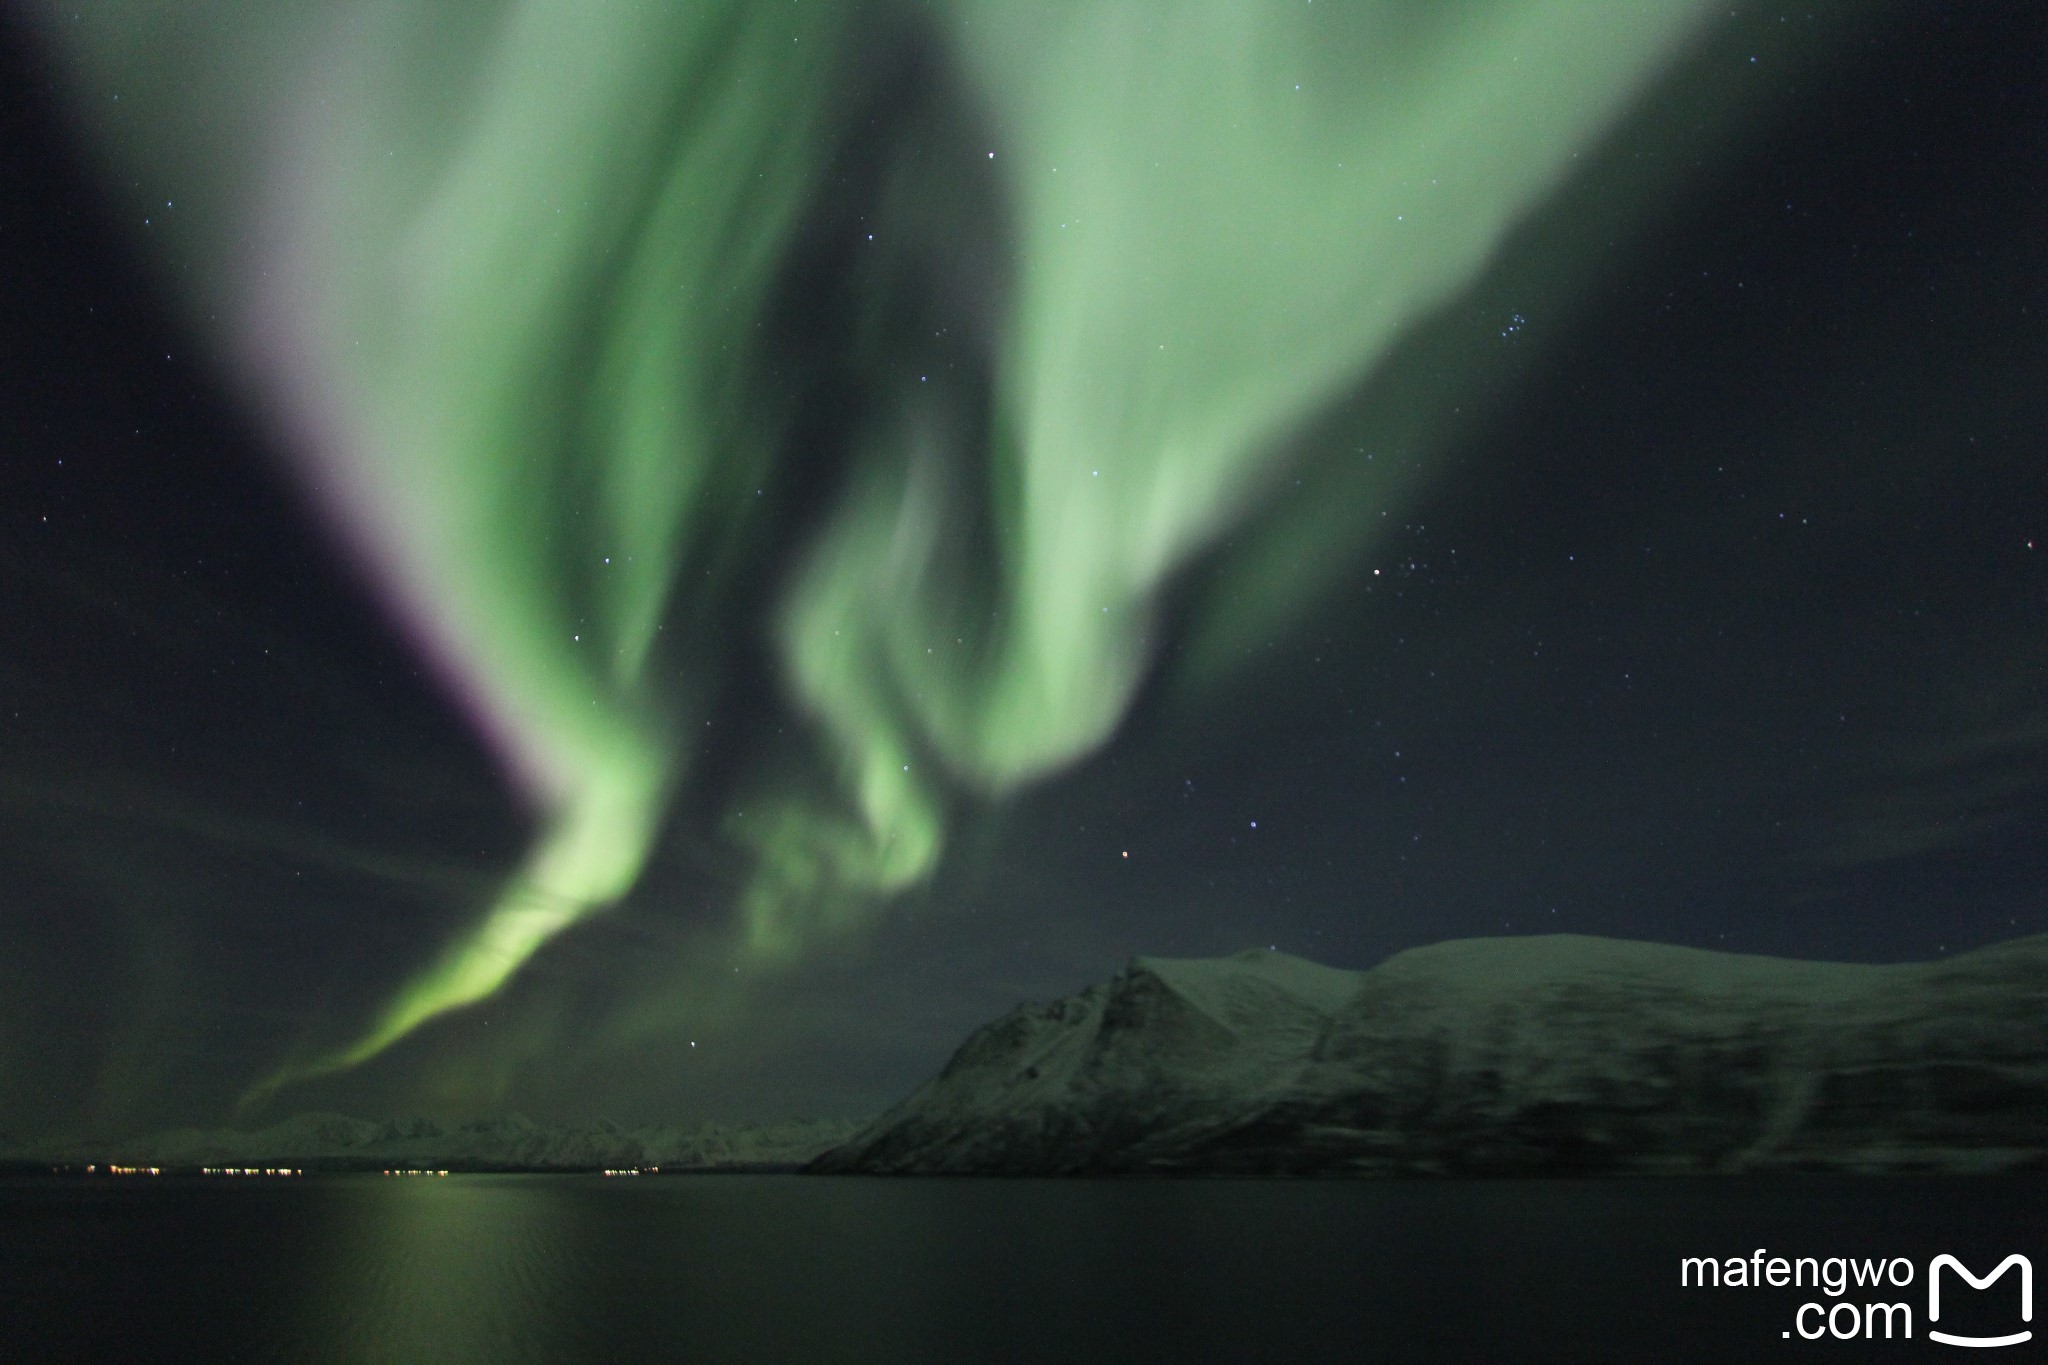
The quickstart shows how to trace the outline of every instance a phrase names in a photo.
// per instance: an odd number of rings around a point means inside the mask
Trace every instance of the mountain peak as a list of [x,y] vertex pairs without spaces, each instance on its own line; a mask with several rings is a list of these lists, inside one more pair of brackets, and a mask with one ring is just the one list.
[[1044,1006],[1022,1006],[968,1038],[940,1075],[813,1168],[886,1172],[1355,1174],[1457,1172],[1976,1169],[2048,1164],[2048,935],[1928,963],[1881,965],[1809,962],[1575,935],[1457,940],[1405,951],[1366,972],[1347,972],[1269,950],[1212,959],[1136,958],[1113,980]]

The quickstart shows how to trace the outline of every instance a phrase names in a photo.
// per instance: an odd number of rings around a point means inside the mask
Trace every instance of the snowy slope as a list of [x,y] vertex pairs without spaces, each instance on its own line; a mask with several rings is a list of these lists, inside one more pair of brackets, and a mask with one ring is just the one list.
[[2048,1164],[2048,937],[2030,938],[1931,963],[1879,966],[1802,962],[1566,935],[1448,942],[1406,952],[1359,974],[1262,951],[1200,962],[1139,958],[1113,980],[1047,1006],[1022,1007],[971,1036],[938,1077],[811,1169],[888,1172],[1327,1174],[1989,1169]]

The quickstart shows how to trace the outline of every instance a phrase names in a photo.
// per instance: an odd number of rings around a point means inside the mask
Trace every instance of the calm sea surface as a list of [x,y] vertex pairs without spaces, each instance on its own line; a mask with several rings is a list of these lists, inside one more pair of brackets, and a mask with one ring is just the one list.
[[[1353,1183],[915,1180],[778,1176],[364,1178],[282,1180],[25,1178],[0,1181],[0,1360],[552,1361],[1186,1361],[1938,1359],[1958,1352],[1926,1340],[1926,1266],[1951,1251],[1981,1273],[2015,1250],[2048,1272],[2048,1182],[2040,1179]],[[1681,1256],[1747,1257],[1758,1248],[1791,1256],[1908,1257],[1912,1284],[1831,1296],[1811,1288],[1680,1289]],[[1788,1337],[1802,1303],[1858,1303],[1876,1297],[1912,1306],[1914,1338],[1889,1343]],[[1974,1295],[1951,1282],[1940,1327],[2015,1330],[2017,1276]],[[2039,1337],[2025,1348],[1989,1355],[2042,1359]]]

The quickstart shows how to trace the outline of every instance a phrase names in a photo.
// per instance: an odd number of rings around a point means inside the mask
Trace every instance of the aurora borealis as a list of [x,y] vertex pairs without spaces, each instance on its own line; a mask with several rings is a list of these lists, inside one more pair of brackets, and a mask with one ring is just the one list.
[[[1143,674],[1155,594],[1245,506],[1288,430],[1462,282],[1685,32],[1694,3],[1558,15],[1541,5],[1477,16],[1399,14],[1373,7],[1269,8],[1219,3],[967,8],[938,20],[988,121],[990,174],[1015,207],[1014,296],[994,322],[990,414],[974,431],[895,356],[845,485],[774,614],[792,700],[816,722],[840,787],[830,804],[784,802],[747,832],[761,865],[743,903],[752,945],[789,952],[807,918],[924,880],[942,853],[946,788],[1003,793],[1085,756],[1113,732]],[[551,937],[630,890],[685,761],[677,739],[708,661],[674,650],[677,681],[652,679],[667,616],[719,591],[716,541],[774,458],[729,408],[801,202],[828,165],[828,79],[854,9],[733,3],[673,8],[547,3],[478,6],[465,107],[420,108],[441,70],[411,67],[409,29],[454,21],[347,5],[272,58],[310,99],[274,119],[272,150],[237,127],[264,190],[253,236],[278,243],[259,284],[232,272],[199,288],[245,320],[225,324],[278,402],[323,495],[541,820],[535,846],[486,915],[336,1060],[363,1061],[427,1019],[486,997]],[[943,543],[974,519],[991,521],[992,563],[968,563]],[[216,50],[244,15],[163,19]],[[141,16],[115,7],[89,43],[144,42]],[[874,220],[885,241],[934,211],[906,195]],[[202,115],[177,135],[217,148],[220,130]]]
[[[49,71],[37,117],[77,140],[63,171],[110,202],[105,251],[132,264],[204,419],[170,444],[234,446],[261,560],[314,586],[224,592],[233,639],[295,640],[296,681],[247,704],[276,751],[193,770],[168,729],[107,748],[106,689],[158,687],[133,660],[80,684],[63,648],[10,659],[9,685],[65,714],[4,752],[9,806],[68,831],[9,852],[46,883],[129,905],[102,932],[148,957],[135,1017],[89,1025],[99,1081],[51,1113],[156,1113],[190,1066],[213,1104],[365,1090],[427,1106],[622,1104],[850,1104],[926,1056],[956,1015],[1129,954],[1273,942],[1331,960],[1456,933],[1529,930],[1576,902],[1574,927],[1662,938],[1882,957],[1922,943],[1907,905],[1959,880],[1948,856],[1991,870],[1959,942],[2022,929],[2043,786],[2036,534],[2014,376],[2030,372],[2025,177],[1990,169],[2025,144],[2017,111],[1909,216],[1923,235],[1880,273],[1856,201],[1888,173],[1846,158],[1815,104],[1832,80],[1868,118],[1936,22],[1905,5],[1857,26],[1695,4],[642,4],[524,3],[44,7],[22,42]],[[25,624],[79,600],[106,622],[181,611],[106,569],[110,545],[66,561],[23,519],[8,552]],[[817,1083],[814,1039],[939,976],[931,1019],[863,1034],[859,1081]],[[1927,60],[1921,105],[1936,97],[2025,100],[1995,80],[1974,96]],[[324,818],[258,796],[326,774]],[[1623,318],[1676,307],[1691,327],[1644,342]],[[221,1010],[262,1020],[205,1063]],[[111,837],[130,853],[80,873],[73,848]],[[1958,544],[1985,557],[1950,580],[1884,564],[1955,565]],[[58,454],[18,397],[19,448]],[[36,1027],[25,1003],[0,1032],[3,1053]],[[71,959],[27,930],[21,962]],[[1947,128],[1898,117],[1939,158]]]

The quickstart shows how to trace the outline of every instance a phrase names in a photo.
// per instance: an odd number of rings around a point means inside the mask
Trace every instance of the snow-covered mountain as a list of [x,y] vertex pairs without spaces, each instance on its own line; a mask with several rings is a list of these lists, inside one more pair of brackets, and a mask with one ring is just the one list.
[[808,1169],[839,1172],[1288,1174],[1974,1170],[2048,1166],[2048,936],[2028,938],[1933,962],[1884,966],[1795,961],[1579,936],[1460,940],[1408,951],[1356,974],[1261,950],[1209,961],[1138,958],[1115,979],[1049,1005],[1021,1007],[972,1035],[935,1079]]
[[309,1169],[404,1168],[574,1170],[660,1167],[668,1170],[790,1167],[806,1162],[860,1128],[856,1120],[807,1120],[760,1127],[699,1126],[622,1128],[603,1120],[590,1125],[540,1126],[518,1116],[446,1127],[426,1119],[373,1121],[312,1112],[257,1131],[181,1129],[126,1141],[83,1143],[39,1157],[64,1164],[121,1163],[179,1169],[206,1167],[285,1167]]

